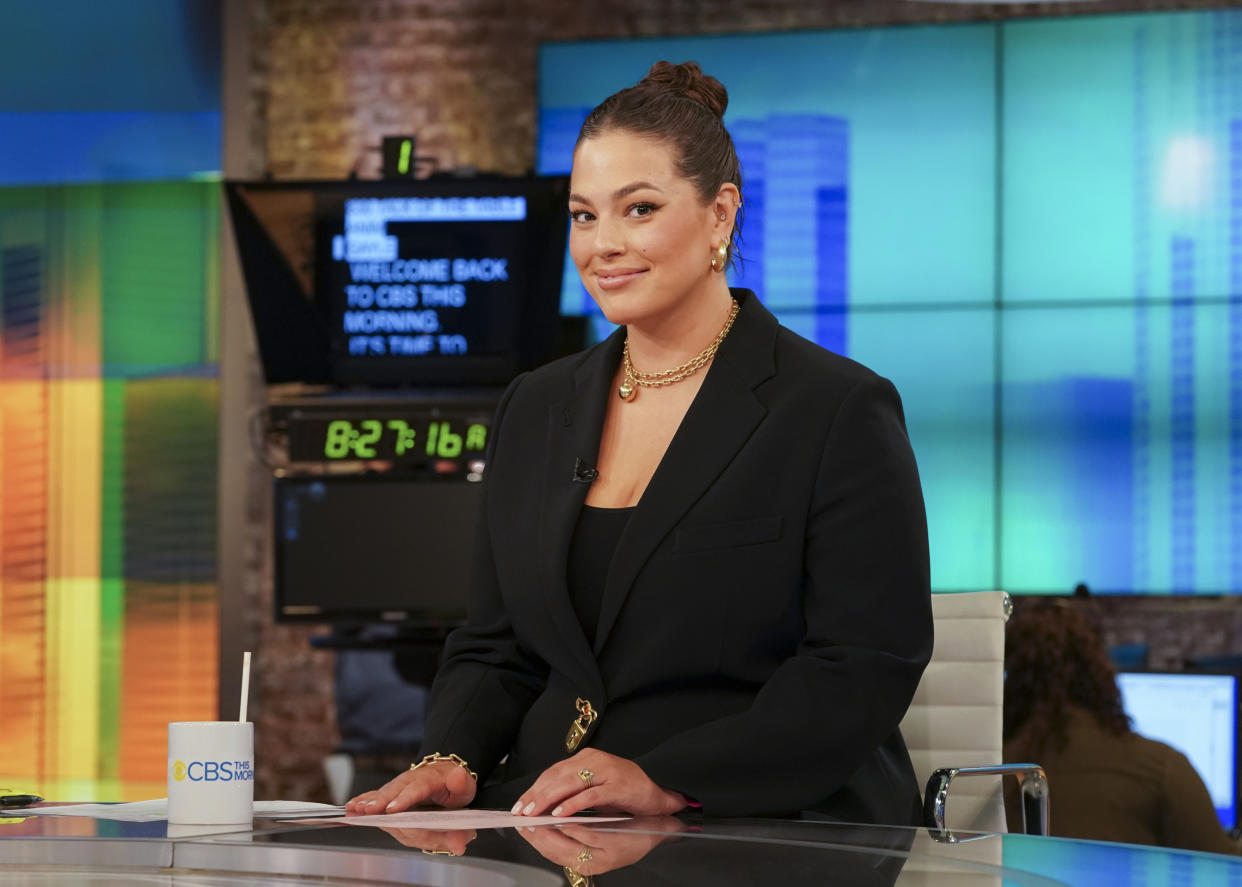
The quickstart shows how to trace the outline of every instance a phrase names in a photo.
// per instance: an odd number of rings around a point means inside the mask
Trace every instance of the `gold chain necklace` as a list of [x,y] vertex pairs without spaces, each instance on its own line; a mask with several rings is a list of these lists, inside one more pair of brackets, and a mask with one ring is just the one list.
[[711,360],[730,330],[739,310],[739,303],[734,299],[728,317],[723,327],[714,340],[701,352],[682,364],[668,370],[652,373],[643,373],[636,370],[630,358],[627,335],[623,350],[624,379],[618,390],[619,397],[628,403],[634,399],[638,387],[664,387],[684,380],[695,373]]

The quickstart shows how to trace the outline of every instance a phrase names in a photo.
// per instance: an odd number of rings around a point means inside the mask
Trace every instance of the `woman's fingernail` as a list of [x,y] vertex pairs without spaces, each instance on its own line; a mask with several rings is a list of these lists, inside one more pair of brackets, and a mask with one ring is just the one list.
[[365,806],[368,808],[375,806],[378,802],[373,800],[372,801],[368,801]]
[[511,811],[511,815],[517,816],[521,809],[521,803],[520,798],[514,805]]
[[561,815],[562,807],[558,806],[558,807],[554,808],[550,815],[557,817]]
[[527,816],[531,815],[535,808],[534,802],[529,802],[523,810],[523,815]]
[[397,805],[395,801],[387,805],[386,809],[385,807],[386,812],[392,812],[393,808]]

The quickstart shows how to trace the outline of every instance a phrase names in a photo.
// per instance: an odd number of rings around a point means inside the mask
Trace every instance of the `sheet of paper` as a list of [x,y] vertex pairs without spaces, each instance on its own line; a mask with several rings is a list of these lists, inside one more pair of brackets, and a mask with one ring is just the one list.
[[[167,799],[162,798],[144,801],[113,804],[67,804],[54,806],[8,810],[3,811],[4,816],[75,816],[124,821],[155,821],[167,819]],[[323,816],[340,816],[344,811],[344,807],[310,802],[282,801],[254,801],[254,818],[286,818],[292,816],[308,817]]]
[[410,829],[445,830],[470,830],[550,825],[568,823],[592,824],[622,821],[630,818],[623,816],[574,816],[564,817],[542,816],[514,816],[507,811],[467,810],[421,810],[390,814],[360,815],[328,819],[293,820],[307,824],[338,824]]
[[344,812],[344,807],[340,806],[310,802],[284,801],[254,801],[254,817],[261,819],[269,818],[274,819],[283,819],[290,816],[310,817],[319,816],[338,816]]
[[73,816],[136,822],[141,822],[162,820],[166,818],[167,799],[158,799],[139,802],[116,804],[100,804],[88,803],[26,808],[18,810],[5,810],[5,815],[32,816]]

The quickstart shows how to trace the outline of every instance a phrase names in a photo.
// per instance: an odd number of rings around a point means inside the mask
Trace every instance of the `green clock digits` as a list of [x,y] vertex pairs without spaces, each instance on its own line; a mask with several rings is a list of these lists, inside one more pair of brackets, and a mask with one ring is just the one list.
[[403,419],[365,419],[353,420],[337,419],[328,423],[323,439],[323,457],[329,459],[368,459],[401,457],[413,452],[418,438],[425,438],[425,454],[427,458],[455,459],[466,453],[481,453],[485,450],[487,426],[479,422],[467,425],[464,432],[455,429],[450,421],[429,421],[422,432]]
[[337,420],[329,423],[325,440],[324,455],[328,458],[343,458],[352,453],[356,458],[365,459],[375,458],[377,454],[373,445],[378,441],[383,432],[383,425],[379,420],[367,419],[359,423],[360,428],[355,428],[352,422],[345,420]]

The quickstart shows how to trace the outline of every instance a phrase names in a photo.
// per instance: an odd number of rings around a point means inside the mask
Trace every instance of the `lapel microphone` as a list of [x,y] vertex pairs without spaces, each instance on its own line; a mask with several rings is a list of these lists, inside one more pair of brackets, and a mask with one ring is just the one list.
[[586,465],[580,458],[576,458],[573,471],[572,482],[589,485],[597,478],[599,473],[597,469]]

